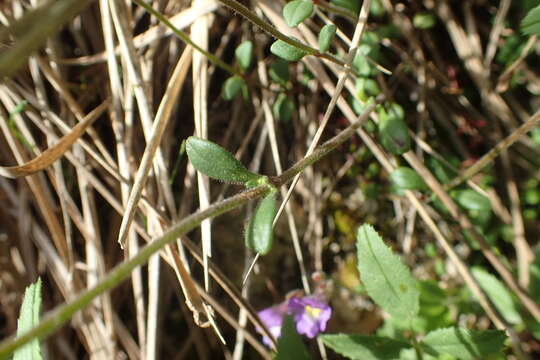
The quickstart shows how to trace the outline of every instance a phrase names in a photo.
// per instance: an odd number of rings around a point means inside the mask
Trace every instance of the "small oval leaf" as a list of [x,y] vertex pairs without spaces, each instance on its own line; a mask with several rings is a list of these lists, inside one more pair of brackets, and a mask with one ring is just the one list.
[[400,189],[413,190],[422,190],[426,188],[426,185],[422,178],[412,169],[408,167],[398,167],[391,173],[390,178],[394,185]]
[[253,45],[254,44],[250,41],[245,41],[236,48],[235,52],[235,56],[240,66],[243,71],[247,70],[250,66],[252,61]]
[[263,255],[267,254],[271,249],[273,242],[273,230],[272,223],[277,211],[276,206],[276,199],[277,191],[273,190],[259,203],[252,218],[249,223],[245,233],[245,238],[246,246],[253,251]]
[[321,53],[325,53],[329,48],[332,41],[336,33],[336,26],[332,24],[328,24],[323,27],[319,33],[318,38],[319,50]]
[[283,122],[289,122],[292,116],[296,109],[294,102],[288,97],[284,93],[280,93],[277,98],[272,108],[274,117]]
[[246,183],[250,181],[255,181],[261,178],[262,176],[249,171],[229,152],[220,146],[210,141],[192,136],[186,140],[186,151],[189,159],[195,169],[211,178],[233,183]]
[[308,53],[291,45],[281,40],[276,40],[271,46],[270,51],[275,55],[285,60],[290,61],[298,61]]
[[428,29],[432,28],[435,24],[436,23],[436,19],[434,15],[430,13],[425,12],[421,12],[421,13],[416,14],[413,19],[413,24],[416,28],[421,29]]
[[453,195],[457,203],[467,210],[480,211],[491,211],[491,205],[488,198],[478,193],[471,189],[456,191]]
[[232,76],[227,79],[224,84],[222,90],[222,97],[226,100],[231,100],[235,98],[241,91],[246,91],[246,85],[245,80],[238,76]]
[[396,155],[401,155],[409,150],[411,141],[407,126],[404,120],[404,112],[402,107],[395,103],[391,103],[388,109],[381,107],[379,111],[379,137],[382,144],[386,150]]
[[289,80],[290,76],[289,71],[289,66],[288,62],[282,59],[276,59],[271,65],[269,70],[269,74],[273,81],[283,86],[285,86]]
[[313,12],[313,3],[309,0],[294,0],[285,5],[283,9],[283,16],[287,24],[292,27],[296,27],[307,18],[311,16]]

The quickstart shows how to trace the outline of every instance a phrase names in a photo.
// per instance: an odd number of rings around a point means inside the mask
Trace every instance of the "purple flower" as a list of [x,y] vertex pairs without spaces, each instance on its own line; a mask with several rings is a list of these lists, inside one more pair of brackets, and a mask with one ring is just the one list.
[[332,310],[330,306],[319,300],[313,297],[306,297],[300,298],[294,297],[289,300],[288,306],[290,314],[294,315],[294,319],[296,324],[296,328],[299,334],[303,334],[310,338],[315,337],[318,333],[322,332],[326,329],[326,325],[331,316]]
[[[326,329],[326,325],[331,316],[332,308],[318,297],[312,296],[300,297],[294,296],[284,302],[265,309],[258,313],[261,320],[268,328],[273,336],[277,339],[280,335],[284,316],[288,314],[293,316],[296,326],[297,332],[311,338],[315,337],[318,333],[322,332]],[[263,336],[263,343],[271,347],[271,341],[267,336]],[[259,328],[257,331],[261,332]]]

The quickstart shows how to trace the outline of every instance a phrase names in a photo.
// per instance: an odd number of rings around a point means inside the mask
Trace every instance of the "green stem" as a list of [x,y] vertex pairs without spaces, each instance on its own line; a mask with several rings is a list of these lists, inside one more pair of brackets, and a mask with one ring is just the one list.
[[284,34],[271,25],[261,19],[249,9],[242,4],[234,0],[217,0],[237,12],[269,34],[276,38],[285,42],[311,55],[326,59],[341,66],[346,66],[345,62],[332,55],[324,53],[320,53],[317,49],[311,47],[295,39]]
[[137,4],[156,17],[161,22],[171,29],[181,40],[188,44],[208,58],[209,60],[217,66],[230,73],[242,77],[244,77],[242,73],[232,67],[221,60],[192,41],[190,37],[185,33],[179,29],[174,26],[167,18],[158,11],[154,9],[151,5],[142,0],[132,0]]
[[313,3],[321,8],[325,9],[326,11],[334,13],[334,14],[339,15],[348,19],[355,23],[358,19],[352,12],[341,7],[335,6],[323,0],[313,0]]
[[[78,311],[82,309],[103,293],[112,289],[128,278],[134,269],[146,263],[151,256],[159,251],[166,245],[199,226],[203,220],[223,214],[246,203],[250,200],[259,198],[267,194],[272,188],[266,184],[262,184],[217,203],[205,209],[189,216],[180,221],[167,230],[162,236],[155,239],[140,250],[140,252],[132,258],[118,265],[100,280],[98,284],[76,296],[71,302],[60,306],[45,315],[38,325],[17,338],[13,336],[0,343],[0,359],[6,359],[17,349],[34,339],[42,339],[60,327],[66,322]],[[301,160],[279,176],[269,179],[272,185],[280,186],[292,180],[295,175],[322,158],[338,146],[354,135],[357,129],[361,126],[378,103],[384,99],[381,94],[374,103],[370,105],[356,121],[333,138],[319,147],[310,155]]]

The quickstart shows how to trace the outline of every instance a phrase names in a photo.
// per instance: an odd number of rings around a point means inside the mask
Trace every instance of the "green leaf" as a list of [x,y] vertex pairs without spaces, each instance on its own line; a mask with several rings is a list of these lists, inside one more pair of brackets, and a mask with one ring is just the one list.
[[251,41],[245,41],[236,48],[235,52],[235,56],[240,66],[243,71],[247,70],[250,66],[252,61],[253,45]]
[[357,78],[355,87],[356,91],[356,97],[363,102],[367,102],[370,97],[378,95],[380,92],[377,82],[373,79],[360,77],[361,78]]
[[319,33],[318,38],[319,50],[321,53],[325,53],[329,48],[334,37],[336,33],[336,26],[332,24],[328,24],[323,27]]
[[436,19],[434,15],[430,13],[425,12],[421,12],[421,13],[416,14],[413,19],[413,24],[416,28],[421,29],[428,29],[432,28],[435,24],[436,23]]
[[210,141],[193,136],[186,140],[186,151],[189,159],[195,169],[211,178],[233,183],[246,183],[249,181],[258,181],[262,176],[249,171],[229,152],[220,146]]
[[401,351],[412,346],[408,343],[384,337],[352,334],[337,334],[335,335],[320,335],[319,337],[323,343],[332,349],[337,353],[347,358],[355,360],[382,360],[399,359]]
[[529,35],[540,35],[540,4],[531,10],[530,10],[521,23],[521,30],[524,34]]
[[398,167],[391,173],[390,178],[394,185],[400,189],[417,190],[422,190],[426,188],[426,185],[422,178],[418,175],[416,171],[408,167]]
[[404,120],[404,112],[402,107],[395,103],[391,103],[388,108],[380,107],[379,112],[379,121],[378,125],[379,129],[379,138],[384,148],[388,151],[396,155],[401,155],[409,150],[411,141],[407,126]]
[[294,102],[284,93],[280,93],[277,98],[272,108],[274,117],[278,119],[283,122],[289,122],[292,116],[296,109]]
[[[31,329],[39,323],[39,317],[42,298],[41,291],[41,280],[39,277],[36,282],[26,288],[17,326],[17,336],[20,336]],[[42,358],[39,341],[38,339],[34,339],[22,347],[15,351],[13,360],[41,360]]]
[[463,328],[449,328],[439,329],[429,333],[420,344],[423,349],[428,353],[437,356],[445,354],[451,355],[461,360],[485,359],[490,355],[501,355],[501,351],[504,346],[504,342],[506,338],[504,331],[496,330],[476,331]]
[[407,322],[411,320],[418,314],[419,308],[419,292],[416,281],[411,275],[409,270],[383,241],[371,225],[364,224],[358,230],[357,240],[358,262],[358,267],[361,279],[366,288],[369,295],[374,301],[393,317],[399,318]]
[[287,24],[291,27],[296,27],[307,18],[311,16],[313,12],[313,3],[309,0],[295,0],[286,4],[283,10],[283,16]]
[[490,211],[491,207],[489,199],[471,189],[464,190],[460,190],[453,193],[452,194],[458,204],[464,208],[468,210],[483,211]]
[[269,70],[269,74],[273,81],[280,84],[280,85],[285,86],[289,80],[290,75],[289,74],[289,63],[282,59],[276,59],[271,65]]
[[275,360],[310,360],[311,358],[302,340],[301,336],[297,333],[294,320],[289,314],[284,319],[281,334],[277,342],[277,352]]
[[519,312],[515,301],[513,300],[512,295],[507,289],[504,284],[495,277],[483,269],[475,266],[471,271],[481,287],[486,293],[495,306],[503,316],[508,323],[514,324],[518,324],[523,321]]
[[276,199],[277,191],[273,190],[259,203],[252,218],[249,223],[245,233],[245,238],[246,246],[253,251],[263,255],[267,254],[271,250],[273,242],[273,228],[272,224],[277,211],[276,206]]
[[231,100],[235,98],[237,94],[241,91],[247,94],[247,86],[243,78],[236,76],[232,76],[227,79],[224,84],[222,90],[222,97],[226,100]]
[[329,2],[335,5],[349,10],[355,14],[359,14],[358,13],[360,9],[360,1],[358,0],[332,0]]
[[290,61],[298,61],[308,53],[291,45],[281,40],[276,40],[271,46],[270,51],[275,55],[285,60]]

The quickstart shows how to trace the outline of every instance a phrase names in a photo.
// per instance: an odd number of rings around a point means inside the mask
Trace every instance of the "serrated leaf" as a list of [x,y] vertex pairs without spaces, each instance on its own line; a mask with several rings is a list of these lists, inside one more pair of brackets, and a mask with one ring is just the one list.
[[285,60],[290,61],[297,61],[304,57],[308,53],[291,45],[281,40],[276,40],[271,46],[270,51],[275,55]]
[[536,35],[540,36],[540,4],[534,8],[530,10],[521,23],[521,30],[524,34],[529,35]]
[[358,230],[357,240],[358,262],[358,267],[361,279],[366,288],[369,295],[374,301],[393,317],[399,318],[407,322],[411,320],[418,314],[419,308],[419,292],[416,281],[411,275],[409,270],[383,241],[371,225],[364,224]]
[[297,26],[306,19],[312,15],[313,11],[313,3],[309,0],[295,0],[286,4],[283,10],[283,16],[287,24],[292,27],[296,27]]
[[391,173],[390,178],[394,185],[400,189],[417,190],[422,190],[426,188],[426,185],[422,178],[418,175],[416,171],[408,167],[398,167]]
[[[28,331],[38,324],[39,320],[42,297],[41,292],[41,280],[39,277],[36,282],[26,288],[17,326],[17,337]],[[27,344],[15,351],[13,360],[41,360],[42,358],[39,341],[38,339],[34,339]]]
[[310,360],[311,358],[302,340],[301,336],[297,333],[295,323],[292,316],[288,315],[284,317],[281,334],[277,341],[277,352],[275,360]]
[[457,328],[455,327],[436,330],[427,334],[420,344],[423,349],[429,354],[437,356],[445,354],[451,355],[461,360],[485,359],[490,355],[500,354],[504,346],[506,336],[503,331],[497,330],[476,331],[463,328]]
[[247,70],[250,66],[252,61],[253,47],[253,43],[250,41],[245,41],[236,48],[235,52],[235,56],[240,66],[243,71]]
[[400,359],[400,351],[412,347],[408,343],[384,337],[352,334],[337,334],[335,335],[320,335],[319,337],[323,343],[332,349],[337,353],[349,359],[358,360],[383,360]]
[[222,88],[222,97],[226,100],[231,100],[235,98],[241,91],[247,91],[246,83],[245,83],[244,79],[238,76],[232,76],[227,79],[224,84]]
[[273,81],[285,86],[288,81],[290,76],[289,73],[289,66],[288,62],[282,59],[276,59],[271,65],[269,70],[269,74]]
[[453,195],[457,203],[467,210],[484,211],[491,211],[491,205],[488,198],[478,193],[471,189],[466,189],[454,192]]
[[511,294],[500,280],[483,269],[475,266],[471,271],[481,287],[486,293],[495,306],[503,316],[508,323],[514,324],[518,324],[523,321]]
[[292,116],[296,109],[294,102],[284,93],[280,93],[277,98],[272,108],[273,114],[277,119],[283,122],[289,122]]
[[261,175],[256,174],[249,171],[230,153],[222,147],[210,141],[193,136],[186,140],[186,151],[189,159],[195,169],[211,178],[232,183],[246,183],[250,181],[255,181],[261,178]]
[[401,155],[409,150],[411,141],[407,126],[404,120],[404,112],[402,107],[396,103],[392,103],[387,108],[381,107],[378,112],[379,116],[379,121],[378,125],[379,131],[379,138],[384,148],[388,151],[396,155]]
[[247,247],[253,251],[261,255],[265,255],[271,250],[273,242],[273,228],[272,223],[277,211],[276,206],[276,197],[277,191],[273,190],[259,203],[252,218],[249,223],[245,233],[245,242]]
[[333,24],[328,24],[324,26],[323,27],[319,33],[318,38],[319,50],[321,53],[325,53],[330,47],[331,43],[334,38],[337,29],[335,25]]

